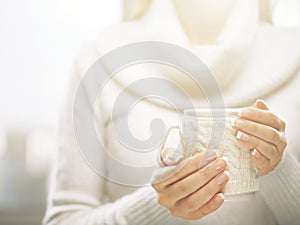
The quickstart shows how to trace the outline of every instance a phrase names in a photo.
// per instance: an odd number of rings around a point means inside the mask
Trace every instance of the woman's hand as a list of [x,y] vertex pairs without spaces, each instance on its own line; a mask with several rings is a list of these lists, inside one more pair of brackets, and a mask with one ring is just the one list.
[[285,128],[286,124],[279,116],[272,112],[262,100],[258,100],[255,104],[255,108],[246,108],[242,109],[241,113],[239,118],[234,121],[234,127],[239,131],[237,137],[239,140],[241,142],[251,149],[251,154],[254,161],[256,165],[259,170],[259,175],[265,175],[271,172],[278,164],[280,162],[287,144],[286,138],[284,136]]
[[[220,192],[228,181],[229,177],[228,171],[224,171],[227,165],[226,160],[221,158],[217,159],[216,154],[212,152],[210,155],[206,154],[204,158],[202,153],[198,153],[190,158],[183,161],[181,156],[173,157],[165,157],[168,159],[164,162],[171,165],[162,168],[158,168],[153,178],[152,186],[158,194],[158,203],[163,206],[169,209],[170,214],[174,216],[190,220],[196,220],[201,218],[208,214],[213,212],[221,206],[224,200],[224,196]],[[204,167],[200,168],[200,162],[203,166],[202,160],[204,160]],[[167,154],[172,156],[172,153]]]

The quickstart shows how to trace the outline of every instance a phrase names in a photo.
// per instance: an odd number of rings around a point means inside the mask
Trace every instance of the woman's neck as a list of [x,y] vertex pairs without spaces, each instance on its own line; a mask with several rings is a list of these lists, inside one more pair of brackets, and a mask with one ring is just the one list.
[[184,30],[191,42],[195,44],[211,44],[215,42],[221,32],[223,27],[237,0],[178,0],[173,0],[173,2],[178,18],[181,23]]

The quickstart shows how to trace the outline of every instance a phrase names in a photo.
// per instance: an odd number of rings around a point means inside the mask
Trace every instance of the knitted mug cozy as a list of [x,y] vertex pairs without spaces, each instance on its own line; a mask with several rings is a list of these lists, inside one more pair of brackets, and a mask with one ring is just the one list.
[[196,151],[207,151],[209,145],[209,150],[216,150],[219,156],[224,156],[228,158],[227,166],[226,170],[230,171],[230,179],[222,191],[226,195],[240,194],[253,192],[258,190],[258,178],[255,166],[252,160],[251,161],[250,151],[247,147],[243,145],[237,140],[236,135],[237,131],[231,126],[231,117],[213,119],[210,117],[192,117],[188,119],[186,117],[182,122],[182,133],[185,150],[190,154]]

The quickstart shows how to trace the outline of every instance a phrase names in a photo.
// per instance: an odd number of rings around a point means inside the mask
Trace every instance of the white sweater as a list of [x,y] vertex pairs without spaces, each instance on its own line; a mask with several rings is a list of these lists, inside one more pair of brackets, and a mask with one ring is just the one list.
[[[140,20],[115,26],[102,32],[96,42],[83,49],[75,64],[70,87],[62,115],[57,159],[52,177],[48,207],[43,224],[94,224],[105,225],[122,224],[126,225],[179,224],[252,224],[262,225],[287,224],[297,224],[300,217],[300,159],[299,140],[300,102],[299,98],[300,76],[299,66],[300,56],[300,29],[285,29],[273,27],[269,24],[263,24],[257,20],[248,18],[255,18],[257,7],[249,1],[244,1],[232,14],[243,22],[239,23],[229,22],[215,45],[207,46],[191,46],[174,15],[169,0],[161,0],[160,4],[154,4],[147,14]],[[80,154],[74,134],[72,116],[74,96],[81,79],[89,67],[102,55],[115,47],[128,43],[143,40],[157,40],[175,43],[191,50],[205,61],[210,68],[222,90],[226,107],[242,107],[251,105],[256,98],[264,98],[273,110],[283,116],[287,122],[287,133],[288,145],[284,157],[278,167],[270,174],[261,178],[259,190],[251,200],[243,201],[225,201],[221,208],[214,213],[198,221],[188,221],[172,217],[165,208],[159,206],[156,201],[156,194],[149,184],[151,173],[147,168],[155,166],[157,151],[143,152],[132,151],[120,143],[114,135],[114,126],[123,121],[129,121],[131,131],[140,138],[147,138],[149,122],[154,118],[162,118],[167,125],[180,121],[177,112],[169,108],[160,107],[157,101],[144,101],[136,105],[129,120],[125,111],[112,121],[110,117],[115,100],[125,87],[137,80],[153,75],[165,77],[182,86],[192,96],[196,96],[193,100],[197,107],[207,107],[207,103],[197,93],[189,92],[193,88],[187,80],[182,80],[183,75],[173,69],[155,65],[147,65],[133,66],[118,73],[115,78],[106,84],[95,107],[92,103],[85,107],[76,109],[84,121],[86,113],[95,111],[95,119],[98,133],[105,141],[105,146],[109,153],[110,158],[102,154],[96,155],[99,165],[98,169],[105,172],[102,177],[95,173],[87,164]],[[134,173],[113,166],[111,158],[121,161],[135,169]],[[139,184],[144,187],[131,187],[112,182],[104,178],[117,178],[128,184]],[[158,12],[163,12],[164,20],[157,23]],[[83,138],[89,139],[88,134],[83,134]],[[243,29],[235,35],[236,29]],[[90,100],[86,94],[86,102]],[[237,63],[239,67],[232,67]]]

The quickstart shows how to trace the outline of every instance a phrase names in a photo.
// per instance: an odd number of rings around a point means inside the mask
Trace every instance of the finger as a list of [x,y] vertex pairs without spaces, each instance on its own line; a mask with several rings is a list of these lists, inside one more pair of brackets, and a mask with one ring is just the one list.
[[272,112],[268,110],[253,108],[254,107],[250,107],[248,108],[244,108],[240,111],[239,116],[244,119],[256,122],[257,123],[272,127],[273,128],[280,131],[284,131],[285,129],[285,123],[279,116]]
[[211,180],[204,186],[194,193],[187,197],[178,201],[175,203],[175,207],[179,210],[183,211],[193,211],[199,208],[207,203],[211,199],[212,199],[215,194],[221,191],[221,190],[225,185],[228,181],[229,177],[229,173],[228,171],[224,171]]
[[278,143],[277,148],[280,154],[282,155],[287,145],[287,140],[285,136],[283,135],[281,135],[281,140],[279,144]]
[[252,135],[244,133],[240,131],[237,134],[237,139],[246,146],[250,149],[256,149],[261,153],[267,158],[271,160],[272,160],[277,157],[278,157],[279,153],[275,146],[274,145],[264,141]]
[[[183,167],[185,162],[183,162],[184,157],[180,152],[175,149],[170,147],[171,148],[165,148],[161,150],[161,152],[158,157],[159,157],[158,161],[159,167],[154,171],[152,175],[151,182],[152,187],[158,191],[160,191],[164,189],[165,183],[168,179],[178,172]],[[181,164],[179,163],[182,162]]]
[[162,153],[161,157],[162,157],[163,164],[165,164],[165,166],[170,166],[178,164],[178,163],[184,159],[183,153],[182,155],[179,151],[175,151],[177,150],[173,148],[165,148]]
[[260,99],[258,99],[255,103],[255,107],[259,108],[260,109],[266,110],[270,110],[270,109],[264,101]]
[[272,144],[278,145],[280,142],[282,137],[279,131],[278,131],[272,127],[262,124],[247,120],[243,119],[236,119],[233,123],[233,128],[234,126],[237,130],[242,131],[245,133],[255,136]]
[[173,166],[159,167],[155,169],[152,175],[151,180],[151,184],[154,189],[159,192],[163,191],[165,188],[165,186],[164,181],[165,181],[172,176],[178,171],[178,166],[174,165]]
[[205,205],[198,209],[192,212],[188,213],[188,218],[186,219],[192,220],[196,220],[201,218],[215,211],[223,204],[224,200],[225,199],[223,194],[222,193],[218,193],[208,202]]
[[[199,170],[201,162],[202,162],[204,154],[204,152],[201,152],[197,154],[185,160],[184,160],[177,165],[176,166],[176,170],[175,168],[174,173],[162,182],[162,185],[166,187],[167,186],[178,181],[191,174]],[[211,162],[215,160],[216,158],[216,153],[212,152],[210,157],[208,157],[205,159],[209,162]]]
[[225,158],[220,158],[211,163],[207,166],[204,168],[177,182],[167,187],[168,194],[169,193],[173,193],[172,198],[174,202],[172,203],[174,203],[180,199],[184,198],[193,193],[203,186],[220,173],[224,171],[226,169],[227,163],[227,159]]
[[254,160],[255,164],[259,171],[260,176],[261,175],[264,175],[268,173],[269,172],[270,162],[267,158],[258,151],[255,148],[251,153],[252,159]]
[[[270,107],[262,100],[260,99],[256,101],[255,106],[260,109],[269,110],[270,110]],[[279,119],[281,124],[281,128],[277,129],[282,132],[284,132],[285,131],[286,123],[278,114],[277,116]]]

